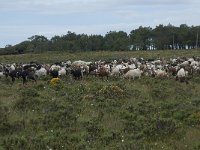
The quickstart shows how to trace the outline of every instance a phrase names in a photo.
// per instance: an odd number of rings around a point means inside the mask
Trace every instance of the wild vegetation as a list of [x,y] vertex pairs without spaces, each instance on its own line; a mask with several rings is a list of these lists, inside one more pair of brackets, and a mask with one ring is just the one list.
[[[36,83],[29,82],[24,87],[19,79],[14,84],[8,79],[0,79],[1,86],[0,91],[0,149],[84,149],[124,149],[147,150],[153,149],[158,150],[162,149],[169,150],[175,149],[182,150],[192,149],[196,150],[200,149],[200,76],[196,73],[188,84],[178,82],[173,78],[164,79],[145,77],[131,81],[118,78],[109,78],[109,81],[103,81],[99,78],[94,76],[84,76],[83,80],[79,80],[75,81],[68,76],[62,78],[56,86],[49,83],[51,77],[45,77]],[[49,63],[68,59],[73,60],[84,59],[82,60],[103,59],[108,59],[124,57],[164,57],[168,58],[178,56],[199,56],[200,52],[196,50],[191,51],[186,50],[182,51],[156,51],[155,53],[149,52],[119,52],[73,53],[49,53],[20,55],[0,56],[1,63],[6,62],[24,62],[33,61]]]
[[99,60],[105,60],[124,59],[128,59],[132,57],[145,58],[165,58],[165,59],[181,57],[187,57],[200,56],[200,49],[195,49],[191,50],[169,50],[161,51],[163,50],[149,51],[99,51],[91,52],[93,51],[83,52],[76,52],[76,53],[57,51],[38,53],[25,54],[15,55],[0,55],[0,63],[18,63],[22,62],[24,63],[28,63],[32,61],[40,63],[54,63],[60,61],[64,61],[69,60],[73,61],[78,60],[92,61]]

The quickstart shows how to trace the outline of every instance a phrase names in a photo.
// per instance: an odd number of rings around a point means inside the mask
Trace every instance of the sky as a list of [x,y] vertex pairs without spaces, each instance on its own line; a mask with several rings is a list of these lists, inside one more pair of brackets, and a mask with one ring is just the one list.
[[67,34],[68,31],[75,32],[76,34],[80,34],[84,33],[89,35],[94,34],[99,34],[104,35],[110,31],[124,31],[129,34],[132,30],[136,29],[140,26],[154,28],[160,24],[166,25],[171,24],[178,27],[181,24],[186,24],[189,26],[200,26],[200,20],[199,18],[200,14],[200,0],[0,0],[0,48],[3,48],[7,45],[14,45],[26,40],[33,35],[42,35],[50,39],[56,35],[61,36]]

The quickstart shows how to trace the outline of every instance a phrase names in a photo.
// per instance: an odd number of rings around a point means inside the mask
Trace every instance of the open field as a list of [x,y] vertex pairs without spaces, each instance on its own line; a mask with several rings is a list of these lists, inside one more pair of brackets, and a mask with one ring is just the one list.
[[[103,81],[99,78],[94,76],[85,76],[82,81],[74,81],[68,76],[64,77],[58,85],[53,86],[49,84],[50,76],[39,80],[36,84],[29,81],[27,85],[23,86],[21,80],[18,80],[12,85],[10,79],[0,79],[0,149],[31,149],[36,150],[53,149],[98,149],[113,149],[155,150],[175,150],[196,150],[200,149],[200,76],[196,73],[188,84],[177,82],[173,77],[166,79],[162,79],[142,76],[140,79],[130,81],[119,78],[110,78],[109,81]],[[165,51],[143,52],[116,52],[62,53],[59,54],[55,52],[39,54],[31,54],[7,56],[0,56],[0,63],[17,62],[26,62],[35,61],[47,63],[69,60],[76,60],[80,59],[89,61],[99,59],[103,60],[105,59],[139,57],[149,58],[154,57],[160,57],[169,58],[181,56],[187,57],[196,56],[200,56],[200,51],[195,50],[191,51],[187,50],[181,51]]]
[[97,60],[120,59],[118,58],[124,59],[132,57],[154,58],[159,58],[157,57],[166,58],[170,58],[185,57],[200,56],[200,49],[196,49],[198,50],[176,50],[152,51],[106,51],[90,52],[92,51],[86,52],[69,53],[67,52],[57,52],[55,51],[51,52],[47,52],[35,54],[31,54],[13,55],[4,55],[0,56],[0,63],[22,62],[39,61],[37,62],[44,63],[54,63],[54,62],[70,60],[72,61],[77,60],[83,60],[88,61]]

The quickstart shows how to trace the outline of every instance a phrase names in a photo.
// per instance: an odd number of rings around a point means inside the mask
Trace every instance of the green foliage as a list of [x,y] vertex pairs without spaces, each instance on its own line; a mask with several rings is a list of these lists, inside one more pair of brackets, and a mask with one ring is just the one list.
[[37,109],[38,106],[41,102],[39,98],[38,97],[40,96],[37,90],[32,88],[27,88],[29,89],[25,89],[21,91],[21,95],[19,99],[16,100],[14,104],[14,108],[19,109],[17,110],[22,110],[24,111],[30,109],[32,110]]
[[199,125],[200,123],[200,110],[199,112],[195,112],[188,116],[188,117],[186,121],[189,123],[187,124],[194,125]]
[[122,31],[117,32],[113,31],[108,32],[105,36],[104,41],[105,41],[103,49],[108,50],[114,51],[115,50],[128,50],[128,46],[130,45],[129,43],[129,39],[127,33]]
[[[0,55],[0,63],[21,63],[23,59],[24,64],[25,63],[30,63],[31,61],[35,61],[39,63],[54,63],[58,61],[62,61],[71,60],[71,61],[80,60],[91,61],[102,60],[103,57],[105,61],[106,60],[121,59],[126,59],[132,57],[133,57],[154,58],[163,57],[167,59],[171,58],[184,57],[188,56],[186,57],[200,56],[200,52],[198,48],[197,50],[185,50],[173,51],[173,52],[169,50],[163,51],[144,51],[146,52],[140,51],[101,51],[93,52],[89,51],[85,52],[78,52],[74,53],[59,51],[54,51],[41,53],[37,53],[24,55]],[[191,79],[194,80],[199,81],[199,79],[195,77]],[[49,80],[48,78],[44,78],[44,80]]]
[[[8,86],[4,79],[0,79],[1,84],[0,93],[0,149],[119,149],[134,149],[138,150],[157,149],[199,149],[200,134],[199,130],[200,118],[199,112],[200,100],[200,92],[199,75],[195,74],[188,84],[176,82],[175,79],[161,79],[142,77],[138,80],[130,81],[110,77],[108,82],[92,76],[85,77],[80,81],[71,80],[68,76],[61,79],[61,82],[55,86],[49,85],[50,78],[39,79],[37,84],[28,84],[23,87],[18,79],[12,86]],[[93,53],[88,53],[86,59],[104,57],[107,59],[112,57],[129,56],[156,56],[159,54],[168,56],[179,55],[175,53],[171,54],[169,52],[145,53],[130,52],[116,53],[99,52]],[[53,61],[60,57],[64,59],[61,55],[69,54],[69,57],[76,59],[86,56],[86,53],[73,53],[75,54],[66,53],[56,54],[52,51],[51,56],[45,53],[40,55],[34,54],[24,56],[24,61],[29,61],[33,59],[42,60],[49,62]],[[19,60],[20,57],[7,56],[2,60],[13,61]],[[184,51],[180,51],[180,55],[192,56],[191,52]],[[192,52],[199,54],[196,50]]]
[[28,88],[21,91],[21,96],[24,97],[30,97],[28,98],[33,97],[38,97],[39,95],[38,91],[36,89],[30,88]]
[[174,122],[172,119],[158,118],[154,118],[156,119],[152,119],[150,125],[146,131],[145,130],[145,134],[154,138],[158,136],[162,136],[160,137],[172,134],[175,132],[177,127],[176,126],[175,120]]
[[[109,31],[105,36],[99,35],[76,34],[76,33],[69,31],[65,35],[52,37],[50,40],[46,37],[42,35],[34,35],[28,38],[29,39],[13,46],[12,45],[8,45],[0,50],[0,54],[5,54],[3,55],[12,54],[18,54],[34,52],[35,53],[39,53],[47,51],[60,51],[58,52],[65,51],[69,52],[86,51],[101,51],[99,50],[114,51],[137,50],[165,50],[180,49],[178,50],[185,49],[196,49],[196,38],[198,32],[200,28],[199,26],[187,26],[186,24],[182,24],[178,27],[169,24],[165,26],[161,24],[152,29],[151,27],[145,27],[139,26],[139,28],[132,30],[129,35],[123,31]],[[197,46],[199,49],[199,44]]]
[[0,104],[0,133],[2,134],[6,134],[9,130],[9,126],[8,115],[8,111],[9,111],[7,107],[3,106]]
[[124,97],[125,95],[125,94],[124,90],[119,87],[120,86],[114,85],[110,85],[102,87],[99,91],[96,92],[96,96],[103,96],[105,100],[106,99],[110,98],[113,99],[120,99]]

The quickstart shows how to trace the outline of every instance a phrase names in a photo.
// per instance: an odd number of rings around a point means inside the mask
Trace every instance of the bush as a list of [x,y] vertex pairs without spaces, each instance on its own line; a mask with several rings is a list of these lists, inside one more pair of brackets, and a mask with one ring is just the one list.
[[15,108],[21,111],[34,110],[38,110],[41,103],[40,99],[38,98],[34,98],[28,97],[30,98],[26,97],[24,97],[17,99],[14,103],[14,108]]
[[6,134],[9,130],[10,126],[8,122],[8,108],[4,106],[1,106],[0,104],[0,133],[2,134]]
[[153,100],[159,100],[160,101],[167,100],[170,95],[168,91],[167,87],[160,85],[162,86],[158,86],[152,87],[151,92],[151,96]]
[[200,112],[195,112],[191,114],[186,120],[186,122],[190,125],[197,125],[197,127],[200,123]]
[[114,85],[107,85],[103,87],[98,91],[96,93],[97,95],[102,96],[106,98],[110,98],[115,99],[123,98],[125,95],[125,94],[124,90],[119,87],[120,86]]
[[146,135],[152,137],[158,137],[169,136],[169,135],[174,133],[175,132],[177,127],[175,121],[174,121],[171,119],[160,118],[156,118],[152,120],[151,121],[149,125],[148,130],[145,131]]
[[40,96],[37,90],[33,88],[28,88],[26,89],[21,92],[21,96],[24,97],[32,98],[33,97],[39,97]]

